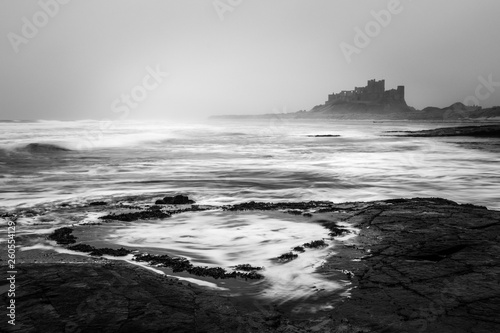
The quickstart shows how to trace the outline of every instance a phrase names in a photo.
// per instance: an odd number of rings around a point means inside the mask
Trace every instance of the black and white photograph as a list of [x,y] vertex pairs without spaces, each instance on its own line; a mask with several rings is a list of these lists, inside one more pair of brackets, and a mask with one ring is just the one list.
[[500,1],[491,0],[0,0],[0,278],[1,332],[30,333],[371,333],[500,333]]

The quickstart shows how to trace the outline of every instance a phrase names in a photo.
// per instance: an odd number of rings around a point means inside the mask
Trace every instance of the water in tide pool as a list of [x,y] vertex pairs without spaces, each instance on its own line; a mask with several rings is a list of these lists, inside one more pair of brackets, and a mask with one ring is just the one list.
[[[182,193],[204,205],[234,204],[249,201],[298,201],[321,200],[338,202],[361,201],[407,197],[440,197],[463,203],[471,203],[500,210],[500,143],[498,139],[458,137],[450,138],[421,138],[397,137],[386,131],[416,130],[459,125],[438,123],[306,121],[273,119],[259,121],[215,122],[193,125],[152,122],[115,122],[106,130],[103,123],[90,121],[62,122],[0,123],[0,205],[3,210],[41,206],[49,208],[64,204],[84,204],[91,201],[125,198],[132,201],[152,203],[155,198]],[[340,289],[343,283],[327,280],[313,272],[333,249],[312,250],[300,255],[298,260],[285,264],[274,264],[270,259],[288,251],[291,247],[325,237],[327,231],[320,225],[305,224],[292,218],[254,214],[228,214],[217,211],[178,214],[165,221],[139,221],[123,225],[116,223],[99,227],[95,242],[184,256],[197,265],[221,266],[228,269],[237,264],[249,263],[265,267],[265,281],[251,291],[266,297],[285,299],[306,297],[313,292],[311,285],[324,290]],[[51,215],[49,227],[20,221],[20,235],[27,233],[43,234],[69,222],[88,222],[97,219],[96,214],[81,214],[59,219]],[[29,248],[54,248],[46,244],[29,244]],[[222,289],[224,282],[217,282],[217,288]]]

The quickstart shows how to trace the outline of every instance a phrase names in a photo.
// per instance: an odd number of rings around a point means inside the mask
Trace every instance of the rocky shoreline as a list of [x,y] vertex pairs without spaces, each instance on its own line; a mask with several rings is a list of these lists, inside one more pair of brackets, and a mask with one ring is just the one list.
[[[79,256],[34,250],[27,254],[19,254],[16,299],[17,304],[16,325],[7,328],[13,332],[143,332],[452,332],[492,332],[500,330],[500,246],[500,212],[438,198],[416,198],[339,204],[327,202],[270,203],[252,202],[220,207],[228,211],[267,211],[293,215],[321,224],[331,231],[329,237],[340,237],[348,232],[343,226],[348,225],[358,229],[359,233],[347,243],[337,242],[335,251],[319,269],[319,273],[333,280],[350,280],[350,289],[342,296],[337,293],[320,294],[322,299],[337,299],[333,309],[297,314],[288,307],[249,298],[245,301],[232,299],[217,292],[164,276],[124,262],[107,260],[99,256]],[[152,206],[118,211],[102,202],[88,205],[128,223],[144,218],[162,218],[175,213],[206,208],[184,200],[185,206]],[[318,241],[313,240],[297,247],[290,254],[299,256],[310,246],[324,246]],[[16,220],[21,212],[1,215],[4,220]],[[301,302],[304,308],[314,308],[315,298]],[[61,234],[64,240],[72,240],[67,230]],[[1,295],[3,303],[7,301],[7,293]],[[242,263],[241,270],[253,266]]]
[[385,132],[388,133],[398,133],[397,136],[414,137],[442,137],[465,136],[475,137],[490,138],[500,138],[500,125],[479,125],[477,126],[470,126],[450,127],[427,130],[415,131],[407,131]]
[[444,108],[432,107],[427,107],[421,110],[415,109],[404,104],[395,103],[368,103],[347,102],[336,104],[325,104],[317,105],[308,111],[303,110],[295,112],[252,115],[219,115],[210,117],[209,119],[216,120],[234,120],[238,121],[242,120],[273,119],[320,119],[353,120],[398,121],[415,121],[420,122],[424,121],[439,122],[498,122],[500,118],[500,107],[496,106],[483,109],[479,107],[470,107],[458,102]]

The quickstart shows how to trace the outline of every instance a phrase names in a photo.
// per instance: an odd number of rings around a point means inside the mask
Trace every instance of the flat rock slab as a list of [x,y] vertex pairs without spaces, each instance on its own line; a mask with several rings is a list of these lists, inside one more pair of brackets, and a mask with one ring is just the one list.
[[[159,275],[142,268],[118,262],[99,264],[82,263],[68,264],[25,264],[18,271],[16,283],[16,325],[12,326],[3,321],[0,327],[6,327],[11,332],[188,332],[243,332],[241,327],[253,327],[255,331],[272,332],[274,327],[279,323],[279,314],[270,312],[266,313],[246,313],[242,315],[231,302],[213,292]],[[2,302],[7,302],[6,293],[2,297]]]
[[327,271],[346,267],[341,254],[358,250],[363,259],[351,263],[350,270],[354,273],[353,282],[354,288],[351,297],[333,311],[332,316],[338,323],[344,321],[347,332],[500,332],[500,213],[471,205],[461,205],[442,199],[402,199],[375,203],[344,219],[361,229],[356,248],[340,251],[340,257],[332,257],[322,270]]
[[473,126],[451,127],[441,128],[429,130],[413,131],[403,131],[398,133],[406,133],[398,136],[417,137],[440,137],[461,136],[484,137],[500,137],[500,125],[484,125],[480,126]]
[[[224,208],[230,210],[276,210],[309,213],[310,219],[332,229],[341,220],[359,229],[359,235],[343,245],[340,241],[332,254],[318,272],[332,279],[351,279],[350,297],[335,302],[335,308],[327,312],[299,316],[284,309],[265,305],[256,310],[250,305],[199,287],[187,285],[138,267],[119,262],[98,261],[54,263],[48,262],[40,263],[26,262],[17,264],[18,273],[16,277],[16,326],[6,327],[11,332],[287,332],[414,332],[465,333],[500,332],[500,212],[472,205],[462,205],[444,199],[430,198],[381,200],[376,202],[336,204],[329,202],[284,203],[277,204],[252,202]],[[0,297],[4,305],[9,300],[5,292]],[[310,306],[311,300],[304,300],[304,307]],[[0,330],[7,326],[5,317]],[[0,278],[5,281],[5,273],[1,272]]]

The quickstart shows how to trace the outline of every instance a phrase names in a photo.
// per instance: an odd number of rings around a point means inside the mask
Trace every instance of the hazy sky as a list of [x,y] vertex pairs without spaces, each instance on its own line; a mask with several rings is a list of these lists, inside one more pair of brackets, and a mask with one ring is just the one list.
[[193,118],[215,114],[247,114],[296,111],[324,103],[329,93],[364,85],[368,79],[386,79],[386,89],[405,84],[408,104],[419,109],[429,105],[444,107],[468,97],[484,106],[500,105],[500,1],[496,0],[363,0],[65,0],[0,0],[0,119],[103,119],[125,114],[130,118],[163,118],[176,117]]

